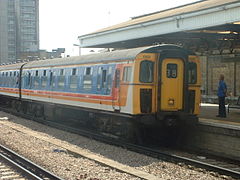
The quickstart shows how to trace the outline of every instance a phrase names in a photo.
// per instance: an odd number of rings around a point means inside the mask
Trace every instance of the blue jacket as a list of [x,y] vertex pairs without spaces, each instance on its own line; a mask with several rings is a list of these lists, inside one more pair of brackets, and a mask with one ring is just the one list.
[[227,90],[227,86],[225,82],[222,80],[220,80],[219,83],[217,96],[220,97],[225,97],[226,95]]

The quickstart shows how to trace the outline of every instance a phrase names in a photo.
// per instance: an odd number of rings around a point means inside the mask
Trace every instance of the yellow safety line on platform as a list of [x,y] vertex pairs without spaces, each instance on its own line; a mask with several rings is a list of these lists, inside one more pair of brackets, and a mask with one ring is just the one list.
[[0,124],[4,125],[16,130],[34,137],[49,143],[56,145],[74,153],[78,154],[81,156],[99,163],[103,164],[107,166],[112,167],[122,172],[124,172],[143,179],[150,180],[162,180],[162,178],[158,177],[148,173],[136,169],[117,162],[107,158],[98,156],[98,155],[88,152],[83,151],[76,147],[73,147],[67,143],[63,142],[60,140],[53,138],[47,137],[36,132],[32,130],[29,130],[25,128],[17,127],[12,127],[12,123],[7,121],[0,121]]

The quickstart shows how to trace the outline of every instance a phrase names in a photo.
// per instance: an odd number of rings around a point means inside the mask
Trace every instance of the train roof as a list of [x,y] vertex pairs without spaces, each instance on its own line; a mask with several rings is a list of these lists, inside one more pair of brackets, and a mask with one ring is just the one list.
[[[159,52],[163,50],[170,49],[182,49],[182,48],[176,45],[157,45],[159,46],[154,46],[142,47],[138,48],[121,50],[109,52],[86,55],[73,57],[64,58],[48,59],[44,60],[32,61],[25,63],[24,68],[30,68],[49,67],[61,66],[74,65],[80,64],[101,63],[106,63],[114,61],[134,60],[139,53],[146,52]],[[0,70],[8,70],[16,68],[20,68],[24,63],[21,63],[17,64],[0,66]],[[182,51],[187,52],[187,49]]]
[[49,59],[37,61],[32,61],[26,64],[24,67],[25,68],[43,67],[50,66],[52,67],[57,66],[73,65],[80,64],[99,63],[104,63],[112,61],[131,60],[133,60],[136,56],[138,54],[143,51],[146,47],[144,48],[139,48],[123,50],[108,52],[85,55],[80,56],[63,58]]
[[160,51],[164,49],[182,49],[182,48],[176,45],[160,45],[156,46],[152,46],[144,47],[129,49],[120,50],[109,52],[99,53],[87,55],[72,57],[64,58],[50,59],[30,62],[25,65],[24,64],[24,68],[28,68],[47,67],[63,66],[70,65],[83,64],[102,63],[106,63],[114,61],[134,60],[139,53],[146,52],[156,52]]
[[20,69],[23,64],[26,64],[22,62],[21,63],[11,64],[5,65],[1,65],[0,67],[0,71],[5,70],[13,70]]

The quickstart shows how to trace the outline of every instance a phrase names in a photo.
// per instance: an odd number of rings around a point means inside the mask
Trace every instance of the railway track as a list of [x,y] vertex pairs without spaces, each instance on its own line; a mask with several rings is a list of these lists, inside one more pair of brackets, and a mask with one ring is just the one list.
[[[76,129],[57,124],[51,122],[50,125],[62,129],[67,130],[74,133],[98,140],[105,143],[111,144],[117,146],[123,147],[129,150],[150,156],[156,158],[167,161],[175,163],[184,163],[185,165],[189,165],[197,168],[201,168],[206,170],[215,172],[221,175],[230,176],[237,179],[240,179],[240,163],[238,162],[232,162],[225,159],[223,160],[222,161],[220,157],[213,158],[215,157],[207,158],[194,154],[190,154],[187,156],[178,155],[176,154],[167,152],[167,150],[159,150],[159,148],[151,148],[122,141],[115,139],[114,139],[110,136],[111,137],[107,137],[104,135],[96,134],[93,132],[91,132],[83,130]],[[188,157],[191,156],[195,156],[195,158]],[[171,149],[170,152],[172,151]]]
[[19,180],[25,180],[24,176],[18,172],[14,169],[10,167],[7,163],[3,162],[1,158],[0,159],[0,178],[2,179],[6,179],[10,180],[8,179],[12,180],[10,179]]
[[[240,167],[239,162],[235,163],[230,163],[227,161],[219,160],[217,160],[222,158],[192,158],[188,156],[177,155],[177,154],[167,152],[166,150],[162,151],[157,148],[151,148],[134,144],[128,143],[124,141],[121,141],[112,137],[113,136],[106,137],[106,134],[103,135],[92,132],[86,130],[82,130],[59,124],[53,122],[40,119],[34,119],[34,120],[51,126],[54,127],[65,130],[87,137],[92,138],[99,141],[117,146],[123,147],[132,151],[147,155],[153,157],[163,160],[175,163],[184,163],[185,165],[189,165],[193,166],[197,168],[201,168],[209,171],[213,171],[222,175],[230,176],[237,179],[240,179]],[[23,117],[27,118],[29,119],[30,118],[24,115]],[[194,154],[193,156],[197,157],[198,155]],[[15,114],[17,113],[13,112],[11,113]],[[72,154],[76,155],[74,152]],[[6,111],[9,112],[9,110]]]
[[240,179],[240,165],[239,165],[235,163],[230,163],[226,161],[219,160],[215,158],[208,158],[191,154],[190,156],[195,156],[195,158],[193,158],[186,156],[179,155],[167,152],[165,151],[167,150],[161,151],[163,150],[154,149],[141,146],[138,146],[130,144],[129,147],[135,151],[137,151],[140,153],[145,153],[151,156],[166,160],[167,161],[175,162],[179,163],[183,163],[186,165],[190,165],[195,167],[204,169],[209,171],[213,171],[222,175],[230,176],[234,178]]
[[59,177],[58,177],[50,172],[37,165],[23,157],[17,154],[11,150],[1,145],[0,146],[0,163],[1,161],[0,165],[0,179],[15,180],[63,180]]

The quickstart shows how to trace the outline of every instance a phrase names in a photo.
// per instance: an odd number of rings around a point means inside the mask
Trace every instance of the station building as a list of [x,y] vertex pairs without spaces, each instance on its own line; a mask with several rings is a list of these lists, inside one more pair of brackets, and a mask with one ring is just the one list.
[[228,97],[229,100],[233,100],[240,96],[240,12],[240,0],[226,0],[222,1],[216,0],[203,0],[197,2],[153,13],[131,18],[129,21],[125,22],[99,30],[95,32],[79,36],[79,42],[81,47],[102,48],[113,48],[120,49],[159,44],[175,44],[180,45],[187,49],[191,50],[200,56],[202,68],[202,90],[203,100],[211,101],[215,101],[218,84],[218,79],[220,74],[225,74],[225,80],[228,86],[228,91],[231,96]]

